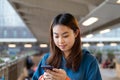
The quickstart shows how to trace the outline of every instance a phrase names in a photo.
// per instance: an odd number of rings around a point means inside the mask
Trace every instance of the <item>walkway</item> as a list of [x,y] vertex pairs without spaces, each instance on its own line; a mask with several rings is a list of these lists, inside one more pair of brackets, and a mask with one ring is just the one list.
[[113,69],[100,69],[101,71],[102,79],[105,80],[120,80],[120,78],[117,78],[116,73],[117,72]]

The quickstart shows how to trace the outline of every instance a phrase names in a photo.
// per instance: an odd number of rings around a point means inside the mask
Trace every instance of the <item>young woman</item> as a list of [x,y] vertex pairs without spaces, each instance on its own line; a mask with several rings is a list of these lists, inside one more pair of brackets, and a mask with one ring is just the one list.
[[[60,14],[55,17],[51,25],[50,30],[50,53],[49,53],[45,55],[44,56],[40,62],[38,66],[38,68],[33,76],[32,80],[102,80],[98,65],[96,58],[93,57],[87,50],[83,49],[81,49],[81,40],[80,31],[77,20],[74,17],[74,16],[68,13],[63,13],[65,14]],[[46,65],[46,64],[55,67],[51,70],[47,69],[45,70],[40,66],[42,65]]]

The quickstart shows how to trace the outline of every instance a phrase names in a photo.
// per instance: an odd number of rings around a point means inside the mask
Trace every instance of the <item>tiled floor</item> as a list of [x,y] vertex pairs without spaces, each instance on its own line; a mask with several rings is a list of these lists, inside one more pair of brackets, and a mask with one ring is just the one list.
[[117,72],[113,69],[100,69],[101,71],[102,79],[105,80],[120,80],[120,78],[117,78],[116,73]]

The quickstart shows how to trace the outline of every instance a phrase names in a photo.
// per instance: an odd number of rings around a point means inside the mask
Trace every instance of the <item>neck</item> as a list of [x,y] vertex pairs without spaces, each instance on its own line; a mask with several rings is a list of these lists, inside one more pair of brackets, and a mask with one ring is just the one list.
[[70,52],[64,52],[64,57],[67,58],[69,56]]

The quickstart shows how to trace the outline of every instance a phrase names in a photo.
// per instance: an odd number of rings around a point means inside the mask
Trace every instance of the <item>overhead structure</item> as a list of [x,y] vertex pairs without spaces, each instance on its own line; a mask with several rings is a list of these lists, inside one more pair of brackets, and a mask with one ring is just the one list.
[[[109,27],[110,29],[112,25],[115,25],[120,23],[120,4],[116,4],[117,0],[8,0],[12,5],[21,18],[25,23],[31,31],[36,38],[37,38],[38,42],[43,43],[48,43],[49,41],[49,28],[51,21],[56,15],[60,13],[64,13],[66,12],[71,13],[78,19],[80,28],[81,30],[81,35],[84,36],[90,33],[94,33],[95,32]],[[88,26],[84,26],[83,23],[86,20],[92,17],[96,17],[98,20],[94,23]]]

